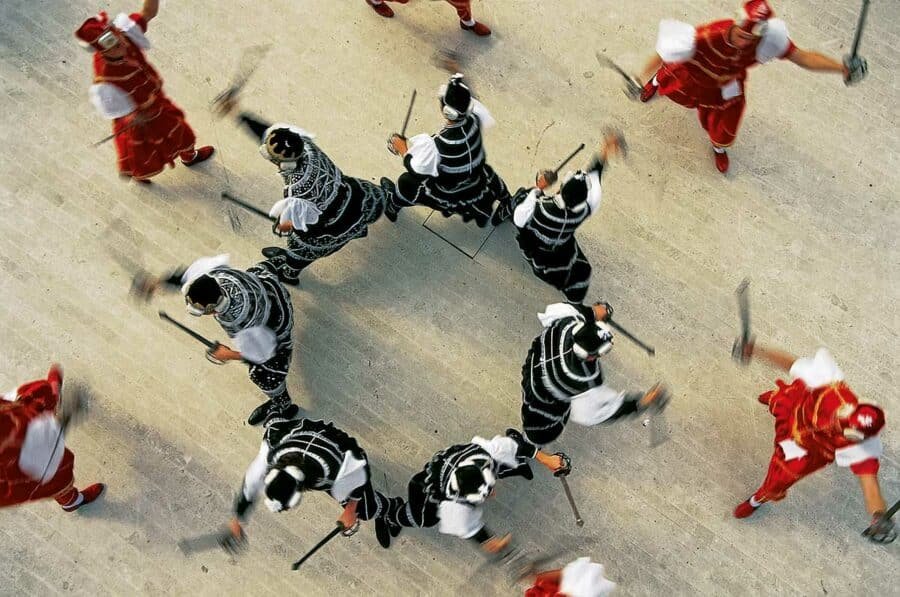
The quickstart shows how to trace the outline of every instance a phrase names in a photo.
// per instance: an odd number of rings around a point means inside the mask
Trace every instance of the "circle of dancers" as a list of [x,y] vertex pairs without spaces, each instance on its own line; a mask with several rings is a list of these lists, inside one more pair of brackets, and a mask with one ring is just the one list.
[[[541,570],[537,559],[516,548],[509,533],[486,526],[483,510],[504,477],[534,478],[533,462],[560,479],[579,526],[583,523],[565,477],[574,469],[569,455],[543,451],[560,437],[569,422],[587,427],[638,418],[645,423],[661,415],[673,395],[662,381],[645,390],[616,390],[605,381],[602,363],[618,334],[635,341],[651,355],[656,352],[618,324],[608,303],[585,304],[593,270],[575,232],[602,207],[601,177],[613,158],[624,157],[628,148],[622,131],[608,130],[584,167],[560,176],[564,164],[537,172],[533,185],[513,192],[487,162],[483,133],[497,123],[461,73],[454,72],[439,90],[441,129],[408,137],[405,130],[388,138],[388,149],[401,159],[404,171],[395,181],[383,176],[378,184],[346,175],[300,125],[267,121],[240,108],[239,94],[250,73],[215,99],[215,111],[245,129],[281,178],[282,192],[267,212],[224,192],[222,198],[268,219],[284,246],[263,247],[261,261],[244,270],[232,266],[228,255],[205,256],[162,273],[135,272],[131,292],[146,302],[162,291],[181,292],[188,314],[215,318],[231,346],[204,337],[162,311],[159,316],[204,344],[207,359],[216,364],[240,361],[265,399],[249,413],[248,424],[262,427],[262,441],[241,482],[227,526],[207,542],[236,554],[247,548],[246,523],[259,500],[274,513],[298,508],[306,492],[326,492],[342,509],[332,532],[293,566],[295,570],[334,536],[355,534],[362,521],[372,521],[378,544],[387,549],[404,528],[427,527],[469,541],[498,562],[511,562],[514,579],[529,579],[528,597],[605,595],[615,588],[600,565],[583,556],[559,569]],[[521,369],[521,425],[489,438],[479,436],[438,450],[409,481],[405,495],[390,496],[377,489],[365,450],[349,433],[301,409],[287,392],[294,319],[289,287],[300,285],[302,271],[360,237],[383,215],[396,222],[400,210],[420,205],[483,227],[511,222],[521,254],[537,278],[559,290],[564,301],[544,307]],[[738,289],[741,329],[731,354],[741,366],[759,360],[787,374],[757,398],[775,419],[774,451],[763,483],[734,509],[735,518],[749,518],[764,504],[781,500],[797,481],[830,464],[846,467],[858,478],[870,523],[863,533],[871,542],[890,543],[898,535],[878,483],[884,411],[855,395],[826,347],[805,358],[758,344],[750,329],[747,283]],[[797,47],[767,0],[745,1],[739,17],[696,26],[673,20],[661,21],[655,51],[640,78],[622,73],[630,97],[644,104],[659,95],[695,111],[709,139],[716,169],[729,171],[727,148],[734,143],[744,111],[747,69],[781,58],[809,70],[840,74],[848,86],[864,79],[868,64],[857,52],[868,2],[864,3],[852,52],[841,61]],[[189,168],[213,157],[214,147],[199,146],[183,112],[165,94],[161,77],[147,59],[149,25],[159,10],[159,1],[145,0],[139,13],[89,17],[74,34],[92,55],[94,78],[88,97],[101,116],[110,120],[119,176],[145,185],[177,159]],[[91,390],[76,380],[64,384],[62,368],[54,364],[45,378],[23,384],[0,399],[0,508],[52,497],[67,513],[76,511],[99,498],[106,486],[97,482],[79,490],[74,483],[74,455],[65,445],[65,434],[86,410]],[[492,30],[473,18],[468,0],[447,0],[457,11],[461,28],[482,37]],[[364,0],[379,16],[393,17],[389,3],[406,4],[408,0]]]

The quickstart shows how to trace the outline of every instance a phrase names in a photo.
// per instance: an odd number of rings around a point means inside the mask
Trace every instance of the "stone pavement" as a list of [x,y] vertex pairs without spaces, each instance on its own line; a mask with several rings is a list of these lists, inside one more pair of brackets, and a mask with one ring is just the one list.
[[[589,298],[613,302],[619,319],[658,348],[652,360],[622,339],[604,364],[613,383],[638,389],[664,378],[677,393],[669,415],[673,439],[653,451],[638,421],[595,429],[569,427],[559,444],[576,462],[571,482],[587,525],[576,529],[558,483],[542,472],[534,482],[506,481],[487,510],[487,523],[531,547],[571,548],[604,564],[624,595],[889,595],[899,587],[897,547],[872,546],[858,536],[868,522],[854,476],[834,467],[797,486],[786,501],[738,522],[729,513],[762,479],[771,449],[772,420],[754,397],[772,385],[775,373],[759,364],[740,370],[728,357],[737,322],[732,291],[743,276],[751,276],[754,325],[759,338],[803,354],[828,344],[860,396],[880,402],[888,411],[881,485],[890,502],[900,495],[898,373],[898,135],[897,2],[873,3],[863,47],[871,77],[856,89],[781,62],[752,71],[749,107],[728,178],[716,173],[694,115],[667,101],[638,106],[623,99],[615,74],[599,68],[593,55],[599,49],[636,71],[652,50],[657,21],[664,16],[698,22],[735,15],[737,0],[644,1],[580,0],[486,0],[473,2],[476,13],[496,30],[486,41],[459,31],[452,10],[443,3],[412,0],[392,22],[380,19],[359,0],[271,0],[267,2],[165,2],[150,31],[153,60],[202,141],[217,145],[216,159],[194,171],[179,167],[158,177],[152,189],[121,183],[115,176],[113,146],[87,147],[109,131],[87,102],[91,58],[77,46],[71,32],[98,7],[97,1],[5,0],[0,6],[0,275],[3,389],[42,375],[54,359],[98,388],[94,417],[70,436],[79,483],[104,480],[110,489],[100,503],[74,516],[47,502],[0,512],[0,594],[381,595],[518,594],[502,578],[478,573],[483,560],[468,544],[427,531],[405,532],[388,552],[380,550],[368,525],[353,539],[335,540],[296,574],[288,565],[330,529],[339,509],[324,496],[309,497],[297,512],[276,516],[260,508],[249,525],[250,552],[236,561],[217,551],[185,558],[175,548],[179,537],[207,532],[227,520],[233,493],[258,446],[259,433],[243,422],[260,397],[240,366],[212,367],[196,344],[159,323],[158,307],[187,320],[177,296],[138,306],[127,298],[128,274],[111,255],[122,252],[156,270],[217,252],[230,252],[236,265],[249,266],[271,240],[265,224],[243,214],[243,230],[233,232],[218,196],[224,188],[266,207],[279,196],[279,181],[242,131],[209,115],[208,102],[227,83],[244,47],[263,42],[275,46],[246,90],[244,108],[307,127],[347,174],[372,178],[399,175],[402,166],[384,150],[385,137],[401,123],[412,87],[420,93],[409,132],[431,131],[441,123],[433,93],[445,77],[429,61],[435,47],[458,48],[478,92],[500,123],[486,138],[490,161],[512,188],[528,183],[538,167],[554,164],[580,142],[595,144],[604,125],[618,123],[627,131],[633,154],[604,173],[604,206],[579,235],[596,271]],[[472,261],[421,226],[429,212],[419,208],[373,226],[369,236],[310,269],[293,295],[297,319],[290,391],[298,402],[356,436],[371,456],[377,486],[397,493],[435,450],[477,435],[491,435],[518,423],[520,364],[538,328],[536,313],[559,296],[533,278],[518,256],[509,226],[497,229]],[[851,41],[858,2],[776,1],[798,45],[841,56]],[[98,3],[113,14],[138,8],[120,1]],[[479,234],[452,220],[441,225],[460,236]],[[222,335],[212,321],[191,321],[209,336]]]

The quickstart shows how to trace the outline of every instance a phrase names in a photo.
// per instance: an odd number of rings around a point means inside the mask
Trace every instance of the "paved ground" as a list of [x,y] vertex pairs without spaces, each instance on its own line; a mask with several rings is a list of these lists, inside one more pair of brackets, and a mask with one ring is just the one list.
[[[195,344],[159,324],[156,308],[183,315],[177,296],[139,307],[127,300],[127,275],[110,253],[121,250],[155,269],[226,250],[238,265],[249,265],[272,237],[247,215],[240,235],[231,230],[217,196],[225,188],[267,206],[279,194],[278,180],[247,138],[230,123],[213,121],[206,106],[232,73],[243,47],[263,42],[276,46],[247,89],[245,107],[309,128],[346,173],[373,178],[400,173],[400,165],[384,149],[385,136],[399,125],[412,87],[421,92],[410,131],[432,130],[440,121],[432,93],[444,76],[428,62],[434,47],[456,47],[466,55],[467,71],[500,124],[488,137],[490,160],[513,188],[528,181],[537,167],[554,163],[578,142],[594,143],[605,123],[620,123],[629,134],[633,155],[605,173],[604,207],[580,235],[596,270],[590,298],[611,300],[621,320],[658,347],[652,360],[623,340],[605,362],[614,383],[637,388],[665,378],[675,389],[672,441],[651,452],[646,430],[635,422],[590,430],[570,427],[560,444],[577,462],[571,482],[588,524],[576,530],[556,481],[507,482],[486,515],[493,528],[511,530],[524,545],[571,546],[605,564],[625,595],[892,594],[899,584],[897,548],[871,546],[858,536],[867,522],[854,478],[834,469],[805,482],[784,502],[749,521],[735,522],[729,511],[761,481],[771,447],[771,419],[753,397],[771,385],[774,373],[759,364],[743,371],[728,361],[736,320],[732,291],[742,276],[752,276],[754,323],[759,336],[801,354],[830,345],[860,396],[880,401],[897,418],[898,245],[897,29],[900,5],[874,2],[863,47],[872,72],[866,84],[848,91],[835,76],[814,76],[783,62],[753,71],[747,119],[726,179],[715,171],[694,115],[666,101],[646,107],[625,102],[613,73],[599,69],[592,53],[600,49],[636,70],[653,46],[656,22],[664,16],[695,22],[734,14],[736,1],[649,2],[484,0],[475,2],[476,13],[497,30],[487,42],[461,33],[447,5],[414,0],[391,22],[379,19],[358,0],[188,3],[168,2],[152,27],[153,59],[202,140],[218,146],[217,159],[195,172],[178,167],[147,190],[116,180],[112,146],[86,147],[109,130],[86,103],[90,58],[76,46],[71,32],[99,3],[7,0],[0,5],[0,197],[1,387],[38,377],[54,359],[97,386],[95,417],[70,436],[81,483],[102,479],[111,487],[101,503],[73,516],[46,502],[0,513],[0,594],[366,594],[385,595],[516,594],[501,578],[475,574],[482,558],[465,544],[426,531],[405,533],[389,553],[378,548],[371,529],[328,546],[298,574],[288,564],[329,529],[339,510],[324,497],[309,498],[299,512],[278,516],[259,511],[249,527],[252,549],[237,562],[216,551],[185,559],[174,547],[180,536],[212,530],[227,518],[233,492],[258,445],[259,433],[242,422],[259,398],[240,366],[211,367]],[[299,402],[357,436],[372,458],[378,485],[396,493],[438,448],[517,424],[519,367],[538,325],[535,314],[558,296],[531,277],[516,253],[509,228],[496,230],[472,261],[421,226],[429,212],[411,210],[309,271],[295,296],[297,346],[289,387]],[[841,55],[850,41],[857,2],[776,2],[798,44]],[[900,492],[897,425],[884,432],[883,489],[892,501]],[[434,225],[468,243],[480,243],[479,232],[433,218]],[[194,322],[210,336],[220,335],[212,321]],[[133,7],[100,2],[113,13]]]

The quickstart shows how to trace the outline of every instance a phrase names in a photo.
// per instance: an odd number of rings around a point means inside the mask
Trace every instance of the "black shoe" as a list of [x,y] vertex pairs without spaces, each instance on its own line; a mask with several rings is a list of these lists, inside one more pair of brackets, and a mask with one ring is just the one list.
[[398,537],[402,530],[402,527],[398,525],[390,524],[389,522],[388,527],[389,531],[392,538]]
[[387,195],[387,200],[384,209],[384,213],[390,222],[396,222],[398,218],[399,209],[397,208],[394,200],[397,194],[395,182],[385,177],[380,178],[380,185]]
[[390,547],[392,534],[386,519],[382,517],[375,518],[375,529],[377,541],[381,547],[387,549]]
[[299,408],[296,404],[288,403],[287,406],[275,406],[271,400],[267,400],[252,411],[247,421],[249,425],[254,426],[269,422],[274,419],[284,419],[289,420],[295,418],[299,413]]
[[286,252],[283,248],[277,247],[266,247],[261,250],[262,255],[268,259],[271,259],[276,257],[283,256]]

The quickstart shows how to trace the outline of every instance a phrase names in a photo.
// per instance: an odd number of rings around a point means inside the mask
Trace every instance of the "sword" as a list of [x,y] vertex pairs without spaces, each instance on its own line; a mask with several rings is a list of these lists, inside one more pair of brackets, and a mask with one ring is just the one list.
[[572,511],[575,519],[576,526],[583,527],[584,523],[577,508],[575,501],[565,476],[560,476],[559,478]]
[[582,143],[569,155],[553,170],[553,175],[558,176],[559,171],[564,167],[579,153],[584,149],[585,145],[586,144]]
[[646,344],[637,338],[619,324],[610,318],[605,321],[607,323],[625,337],[630,340],[646,352],[650,356],[655,356],[655,348]]
[[[897,512],[900,508],[900,499],[884,513],[883,518],[887,520],[891,519]],[[862,536],[867,537],[874,534],[873,529],[874,524],[873,524],[862,532]],[[887,544],[893,542],[892,538],[890,541],[886,541]]]
[[854,38],[851,49],[850,58],[851,61],[857,58],[859,45],[860,45],[870,2],[869,0],[863,0],[860,14],[858,20]]
[[344,524],[338,522],[334,529],[331,531],[301,558],[292,564],[292,570],[296,571],[307,560],[326,544],[332,540],[336,536],[345,530]]
[[220,365],[224,364],[224,361],[220,361],[211,355],[221,345],[219,342],[210,340],[170,317],[165,311],[160,310],[158,314],[160,318],[169,323],[203,344],[207,346],[206,359],[215,364]]
[[246,210],[254,214],[264,218],[272,223],[272,233],[280,237],[287,235],[276,228],[280,224],[279,219],[271,216],[266,212],[251,204],[234,196],[224,190],[220,195],[221,199],[229,202],[241,207]]
[[228,201],[237,205],[248,211],[266,219],[270,221],[277,221],[266,212],[251,204],[231,195],[230,193],[223,191],[220,195],[221,199]]
[[623,77],[626,87],[623,91],[629,99],[635,100],[639,99],[642,88],[635,80],[632,76],[627,73],[612,60],[599,52],[594,53],[600,65],[611,69]]
[[126,132],[130,130],[139,124],[137,120],[133,120],[130,123],[118,131],[111,134],[96,142],[92,143],[91,147],[98,147],[113,139]]
[[405,138],[408,125],[417,95],[417,91],[418,90],[414,89],[411,96],[407,112],[401,129],[400,136]]
[[172,318],[164,311],[160,310],[158,314],[160,318],[176,327],[209,348],[213,349],[219,345],[219,343],[208,339]]

